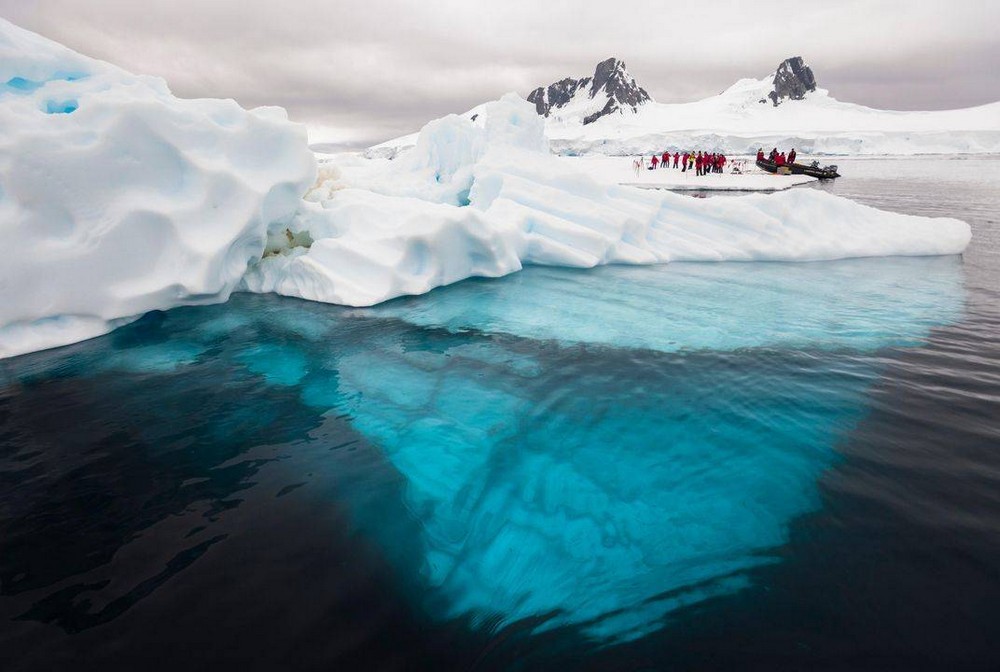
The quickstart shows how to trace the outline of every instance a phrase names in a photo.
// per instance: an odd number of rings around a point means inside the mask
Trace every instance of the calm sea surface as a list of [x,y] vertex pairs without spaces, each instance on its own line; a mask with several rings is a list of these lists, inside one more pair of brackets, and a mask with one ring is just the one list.
[[534,268],[498,281],[475,280],[363,311],[266,296],[238,295],[225,305],[157,312],[98,340],[0,362],[0,670],[214,669],[409,670],[999,669],[1000,654],[1000,158],[840,159],[841,179],[816,187],[888,210],[967,220],[974,238],[964,257],[866,259],[804,264],[684,264],[575,270]]

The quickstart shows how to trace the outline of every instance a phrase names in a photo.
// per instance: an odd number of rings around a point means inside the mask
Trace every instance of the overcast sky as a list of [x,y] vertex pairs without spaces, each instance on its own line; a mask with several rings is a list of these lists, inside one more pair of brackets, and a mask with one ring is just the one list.
[[285,106],[293,119],[324,129],[321,140],[363,146],[418,129],[426,121],[449,112],[459,112],[513,90],[525,97],[533,88],[566,77],[591,75],[597,62],[611,55],[623,59],[641,86],[660,102],[688,101],[714,95],[741,77],[763,77],[787,56],[803,55],[821,86],[838,99],[888,109],[947,109],[1000,101],[1000,0],[832,0],[825,2],[706,0],[609,1],[531,0],[157,0],[0,0],[0,16],[76,49],[136,72],[163,76],[178,96],[232,97],[247,107],[269,104]]

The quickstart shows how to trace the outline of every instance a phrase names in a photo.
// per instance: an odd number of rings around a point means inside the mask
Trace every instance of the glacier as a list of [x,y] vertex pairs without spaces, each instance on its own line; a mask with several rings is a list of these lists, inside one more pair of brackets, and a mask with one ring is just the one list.
[[0,34],[0,232],[18,249],[0,269],[0,358],[61,345],[100,335],[151,310],[225,301],[233,291],[267,292],[349,306],[368,306],[475,277],[499,277],[532,265],[586,268],[609,264],[654,264],[678,261],[809,261],[892,255],[949,255],[961,253],[972,236],[965,222],[888,213],[806,188],[772,196],[702,200],[601,183],[552,154],[545,123],[530,104],[513,93],[486,105],[476,119],[453,115],[426,124],[411,151],[390,162],[353,158],[320,164],[308,148],[305,130],[276,107],[245,111],[232,100],[184,100],[174,97],[161,79],[133,75],[2,21]]

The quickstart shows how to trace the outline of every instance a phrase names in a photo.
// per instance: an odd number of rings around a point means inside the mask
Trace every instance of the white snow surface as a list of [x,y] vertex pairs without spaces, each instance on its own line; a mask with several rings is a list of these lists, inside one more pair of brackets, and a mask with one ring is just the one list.
[[88,58],[0,19],[0,234],[9,245],[0,273],[0,358],[97,336],[150,310],[226,300],[251,262],[264,252],[268,225],[280,226],[291,220],[315,176],[316,159],[308,150],[304,128],[289,122],[280,107],[245,111],[232,100],[183,100],[173,97],[162,79],[133,75],[106,63]]
[[[758,148],[796,148],[799,154],[843,155],[902,155],[1000,152],[1000,102],[964,109],[937,111],[888,111],[840,101],[821,88],[806,94],[802,100],[785,100],[776,107],[766,98],[773,85],[773,73],[762,79],[742,79],[715,97],[688,103],[659,103],[649,100],[634,112],[628,108],[583,126],[581,114],[571,107],[560,109],[546,120],[546,134],[555,153],[566,155],[604,154],[617,156],[640,155],[690,149],[731,154],[755,154]],[[368,157],[391,158],[415,145],[415,134],[386,141],[367,150]],[[462,116],[483,115],[483,104]]]
[[[727,191],[766,192],[781,191],[792,187],[817,182],[816,178],[804,175],[781,175],[769,173],[756,167],[754,157],[726,157],[743,160],[745,171],[735,175],[731,169],[732,162],[727,165],[725,172],[697,175],[695,169],[684,171],[670,167],[665,168],[634,170],[632,157],[617,157],[589,155],[559,157],[560,161],[586,173],[598,181],[607,184],[619,184],[650,189],[665,189],[673,191]],[[804,162],[809,163],[808,157],[803,157]],[[645,156],[647,163],[651,157]]]
[[[968,224],[954,219],[932,219],[885,212],[812,189],[798,189],[777,194],[701,200],[677,194],[639,189],[598,180],[549,152],[542,122],[530,104],[510,93],[501,100],[487,105],[476,120],[454,115],[429,123],[421,132],[415,149],[390,161],[350,157],[323,165],[320,184],[306,198],[314,203],[290,224],[284,238],[277,237],[269,255],[246,274],[244,288],[355,306],[372,305],[401,295],[419,294],[468,276],[502,276],[529,264],[587,268],[605,264],[649,264],[676,261],[804,261],[892,255],[941,255],[962,253],[971,238]],[[304,239],[314,240],[310,247],[292,241]]]

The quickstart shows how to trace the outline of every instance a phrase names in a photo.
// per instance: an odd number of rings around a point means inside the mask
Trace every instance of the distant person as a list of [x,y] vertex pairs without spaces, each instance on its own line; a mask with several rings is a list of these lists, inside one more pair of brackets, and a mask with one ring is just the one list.
[[661,168],[668,168],[670,159],[670,152],[663,152],[661,159]]
[[689,152],[685,152],[683,156],[683,162],[682,173],[685,173],[688,167],[689,156]]
[[797,155],[796,152],[794,148],[792,148],[788,155],[787,161],[790,164],[794,163]]
[[701,151],[698,151],[695,159],[696,175],[700,176],[704,174],[704,158]]
[[724,173],[725,164],[727,160],[724,154],[720,154],[718,157],[718,173]]
[[651,159],[651,164],[649,168],[649,170],[653,170],[657,169],[659,162],[659,160],[657,156],[653,155]]
[[678,166],[680,156],[679,152],[675,152],[673,156],[673,168],[677,170]]
[[775,164],[780,167],[785,166],[786,164],[786,158],[784,152],[782,152],[776,155]]
[[778,154],[778,150],[775,148],[773,148],[770,153],[768,158],[770,162],[775,162]]
[[763,161],[765,158],[762,148],[759,148],[757,154],[757,161]]

